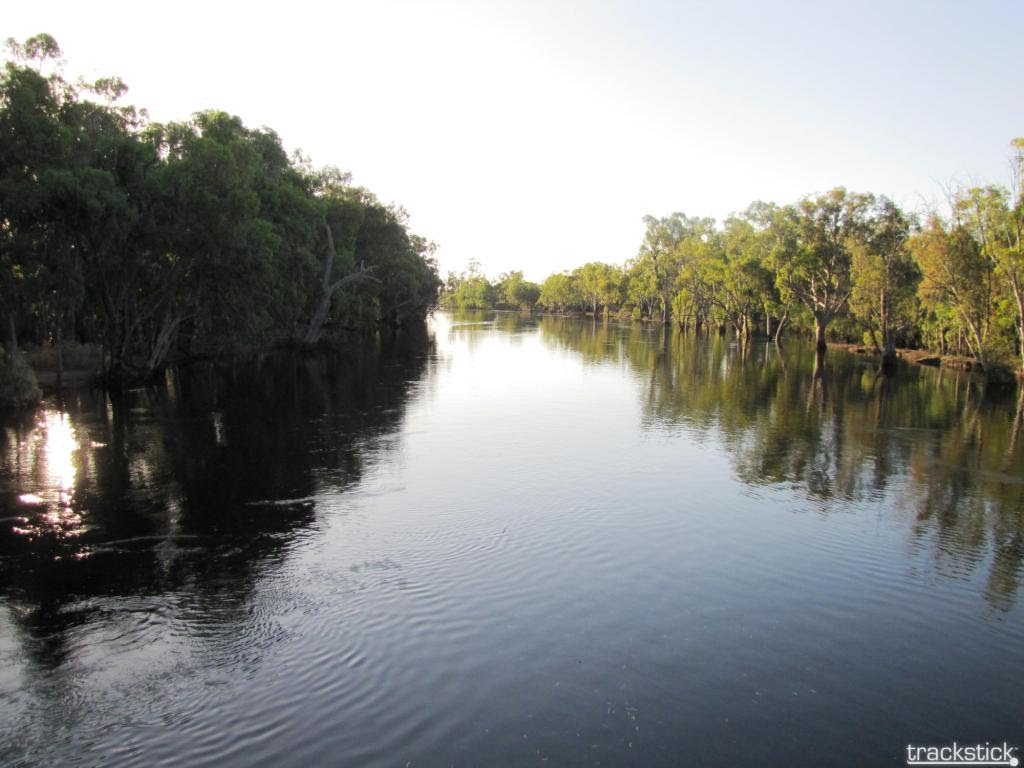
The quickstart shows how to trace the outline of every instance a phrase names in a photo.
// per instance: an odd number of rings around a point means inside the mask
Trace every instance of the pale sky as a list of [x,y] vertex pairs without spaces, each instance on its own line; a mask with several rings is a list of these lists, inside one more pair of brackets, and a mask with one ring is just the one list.
[[274,128],[289,150],[300,148],[318,165],[337,165],[384,200],[405,206],[414,231],[438,243],[442,276],[476,258],[489,276],[520,268],[532,280],[594,260],[621,263],[636,253],[643,233],[642,216],[679,212],[721,219],[758,199],[786,203],[836,186],[887,195],[913,209],[940,202],[949,183],[1007,183],[1010,139],[1024,135],[1024,70],[1020,39],[1024,16],[1023,2],[669,2],[399,2],[177,3],[81,2],[8,3],[0,19],[0,39],[49,31],[63,48],[68,76],[120,75],[131,87],[126,100],[147,109],[155,120],[185,119],[193,112],[214,107],[240,116],[248,126]]

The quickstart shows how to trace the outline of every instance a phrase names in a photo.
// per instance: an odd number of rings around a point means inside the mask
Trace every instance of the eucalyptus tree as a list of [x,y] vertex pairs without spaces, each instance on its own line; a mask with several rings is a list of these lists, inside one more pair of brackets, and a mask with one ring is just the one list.
[[[0,302],[8,333],[7,351],[12,356],[18,353],[17,322],[38,286],[39,254],[35,244],[47,241],[47,228],[38,215],[38,175],[50,157],[63,155],[61,131],[57,116],[61,105],[52,80],[42,75],[37,67],[27,66],[31,59],[24,47],[12,40],[7,40],[7,48],[18,61],[7,61],[0,76],[0,175]],[[46,57],[42,57],[36,63],[41,66]]]
[[526,310],[531,309],[537,304],[540,294],[540,286],[525,279],[522,271],[511,271],[513,272],[501,274],[495,287],[498,297],[498,301],[512,308]]
[[1018,365],[1024,369],[1024,172],[1024,139],[1017,139],[1012,143],[1015,150],[1014,165],[1014,188],[1012,192],[997,186],[973,188],[957,195],[954,202],[956,215],[971,232],[979,246],[982,256],[990,262],[998,279],[1007,293],[1016,339]]
[[400,209],[381,205],[370,193],[352,186],[348,177],[332,169],[315,170],[300,156],[289,158],[273,131],[248,129],[239,118],[217,111],[199,112],[189,120],[161,125],[149,122],[145,113],[119,103],[127,88],[117,77],[73,84],[64,79],[59,64],[60,50],[53,38],[42,34],[21,44],[9,42],[11,56],[0,74],[0,310],[7,315],[14,350],[18,325],[33,332],[35,341],[60,340],[65,328],[104,347],[108,378],[114,381],[137,380],[158,371],[171,356],[214,351],[243,343],[264,344],[288,338],[316,339],[327,321],[364,327],[377,323],[401,324],[436,301],[438,281],[431,243],[409,232],[407,216]]
[[923,276],[918,290],[925,307],[934,311],[949,314],[963,331],[970,352],[986,369],[993,360],[994,352],[990,331],[994,320],[996,295],[993,264],[984,255],[980,246],[967,227],[955,223],[948,225],[934,213],[929,218],[922,231],[910,239],[910,248]]
[[88,142],[89,136],[80,136],[81,122],[77,88],[63,79],[60,67],[61,51],[54,38],[44,34],[31,37],[22,44],[8,38],[6,46],[11,56],[0,73],[0,204],[0,302],[8,327],[10,352],[16,353],[18,320],[47,326],[58,318],[63,308],[81,305],[81,274],[76,269],[75,232],[68,227],[67,217],[59,216],[64,199],[80,196],[82,186],[97,179],[82,179],[83,138]]
[[896,362],[896,338],[914,325],[918,318],[917,287],[921,278],[920,271],[912,256],[909,246],[914,220],[889,199],[881,196],[871,208],[866,221],[866,236],[852,245],[852,275],[854,285],[850,303],[853,314],[866,326],[876,349],[882,352],[882,368],[891,368]]
[[666,325],[670,320],[673,289],[679,270],[678,247],[690,228],[690,219],[683,213],[674,213],[667,217],[657,218],[649,215],[644,217],[646,229],[643,241],[638,253],[637,261],[653,281],[653,287],[657,295],[660,307],[661,321]]
[[713,279],[715,300],[740,336],[747,338],[752,334],[754,315],[760,311],[765,311],[774,298],[774,275],[767,266],[771,246],[766,231],[756,229],[752,223],[744,218],[732,217],[725,222],[721,237],[721,247]]
[[496,289],[487,279],[480,270],[479,265],[475,260],[471,260],[467,270],[457,275],[450,275],[442,301],[445,306],[460,309],[487,309],[494,307]]
[[[412,317],[422,317],[430,306],[436,303],[440,283],[434,258],[435,244],[408,231],[408,215],[403,209],[375,204],[367,207],[365,218],[356,241],[354,259],[360,270],[371,270],[375,279],[362,285],[356,295],[360,301],[371,304],[376,312],[363,322],[363,326],[381,323],[394,327],[405,325]],[[494,306],[494,288],[478,270],[475,278],[484,291],[484,306]]]
[[552,311],[565,312],[578,302],[578,296],[572,278],[567,273],[552,273],[540,284],[540,295],[537,303]]
[[158,189],[155,216],[161,228],[160,252],[148,261],[160,265],[159,283],[150,287],[152,338],[147,374],[159,368],[181,329],[187,348],[201,350],[216,349],[235,340],[257,339],[274,330],[276,304],[259,299],[272,293],[280,273],[275,267],[282,254],[283,242],[262,203],[266,188],[288,165],[276,136],[246,128],[240,119],[217,110],[196,114],[190,122],[167,125],[163,130],[165,160],[157,175]]
[[713,310],[716,306],[714,293],[716,277],[713,266],[721,260],[722,241],[713,219],[683,217],[682,222],[685,226],[675,247],[677,270],[674,288],[673,310],[681,326],[686,327],[692,322],[697,331],[708,323]]
[[623,290],[627,306],[633,307],[635,315],[640,318],[653,318],[656,313],[660,296],[657,281],[650,260],[636,257],[627,261],[624,268],[623,283]]
[[[354,269],[356,240],[364,222],[366,209],[356,200],[350,199],[342,190],[342,194],[333,194],[323,199],[324,209],[324,252],[319,291],[302,340],[307,345],[315,344],[319,341],[334,304],[340,292],[348,286],[362,280],[376,280],[366,268]],[[337,277],[337,272],[344,273]]]
[[620,296],[622,279],[620,270],[613,266],[599,262],[590,262],[573,271],[572,276],[580,296],[587,304],[589,309],[596,315],[602,306],[607,310],[621,302]]
[[[152,198],[151,173],[159,161],[156,141],[144,130],[145,118],[133,108],[113,105],[126,89],[117,78],[105,78],[90,84],[73,85],[64,79],[58,66],[46,77],[42,73],[47,60],[59,59],[59,47],[51,37],[41,34],[20,45],[8,42],[17,60],[6,62],[0,92],[0,128],[5,138],[0,151],[0,204],[4,228],[2,260],[11,273],[21,297],[20,307],[6,297],[9,308],[17,310],[23,323],[34,321],[47,337],[54,329],[59,340],[66,319],[85,306],[85,293],[90,293],[105,336],[123,337],[129,328],[122,315],[141,300],[136,292],[119,292],[132,265],[137,265],[155,244],[149,206]],[[91,94],[107,103],[83,97]]]
[[829,324],[846,308],[853,290],[851,246],[865,237],[865,215],[874,198],[870,195],[851,193],[840,187],[815,198],[806,198],[796,205],[782,208],[774,221],[778,235],[773,256],[778,277],[777,283],[783,295],[794,298],[805,306],[813,319],[815,344],[822,351],[826,346],[826,334]]
[[738,218],[747,224],[752,230],[742,238],[749,259],[758,264],[759,274],[755,277],[759,284],[757,292],[761,300],[765,323],[765,331],[768,338],[773,336],[773,319],[776,320],[774,333],[776,342],[780,342],[782,334],[790,320],[790,307],[788,302],[783,302],[774,268],[773,254],[776,244],[776,233],[772,226],[779,209],[775,204],[762,201],[753,201]]

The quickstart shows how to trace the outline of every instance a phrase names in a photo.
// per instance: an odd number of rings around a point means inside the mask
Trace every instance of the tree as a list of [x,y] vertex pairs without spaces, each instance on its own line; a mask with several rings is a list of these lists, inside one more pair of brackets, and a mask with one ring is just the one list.
[[300,154],[290,159],[273,131],[248,129],[239,118],[211,109],[187,121],[156,125],[135,108],[117,104],[127,89],[117,77],[72,85],[61,76],[57,41],[41,34],[21,44],[8,42],[15,59],[5,62],[0,80],[0,308],[7,316],[12,351],[17,349],[17,330],[28,331],[36,342],[56,339],[59,348],[65,330],[103,345],[110,382],[140,381],[158,372],[172,357],[294,338],[315,340],[329,323],[368,327],[381,322],[398,326],[436,302],[438,282],[432,243],[408,231],[408,218],[400,208],[384,206],[336,169],[315,170]]
[[851,272],[854,285],[850,303],[854,314],[863,322],[882,356],[882,369],[892,368],[896,360],[896,336],[914,324],[917,319],[917,289],[921,276],[918,268],[911,255],[908,243],[913,222],[896,204],[882,196],[871,208],[865,223],[867,236],[851,245]]
[[462,309],[489,309],[494,307],[496,296],[496,289],[486,278],[480,270],[479,265],[475,260],[471,260],[467,271],[460,274],[448,287],[448,291],[442,301],[447,306]]
[[50,296],[58,287],[54,266],[66,250],[61,235],[45,213],[53,191],[52,186],[64,180],[53,176],[52,169],[60,170],[70,149],[73,138],[61,123],[61,113],[74,91],[60,76],[59,71],[44,76],[43,70],[47,63],[60,59],[60,48],[49,35],[37,35],[20,44],[9,38],[5,45],[15,60],[5,62],[0,79],[0,189],[0,297],[8,329],[8,354],[18,355],[18,321],[29,315],[53,315]]
[[954,201],[956,215],[968,227],[979,246],[981,255],[992,264],[995,274],[1007,292],[1012,308],[1017,350],[1018,364],[1024,370],[1024,139],[1015,139],[1012,145],[1015,149],[1014,164],[1014,197],[1003,188],[995,186],[973,188],[958,194]]
[[952,315],[966,333],[968,347],[984,369],[992,360],[989,332],[994,311],[992,263],[984,257],[977,242],[965,227],[958,225],[947,226],[935,213],[928,220],[922,232],[911,239],[910,248],[922,273],[919,292],[925,306],[939,310],[948,305]]
[[613,266],[598,262],[590,262],[574,270],[572,276],[580,296],[588,304],[594,315],[598,314],[599,308],[603,306],[606,310],[620,301],[620,295],[621,277],[619,271]]
[[577,301],[577,295],[572,280],[569,275],[562,273],[555,273],[547,277],[540,287],[539,304],[552,311],[565,311]]
[[758,311],[766,308],[774,299],[774,275],[767,266],[770,246],[766,231],[758,230],[748,219],[732,217],[726,221],[721,238],[721,247],[714,260],[709,262],[709,281],[716,287],[709,294],[740,336],[747,338],[752,334],[752,319]]
[[649,215],[643,218],[646,228],[644,238],[637,257],[644,271],[648,272],[653,281],[653,286],[660,302],[661,320],[666,325],[670,319],[673,288],[678,272],[676,248],[683,237],[688,225],[688,218],[682,213],[674,213],[667,217],[659,219]]
[[796,206],[787,206],[776,215],[775,226],[778,234],[775,255],[779,287],[783,294],[792,296],[806,307],[814,320],[816,348],[825,350],[827,327],[846,307],[852,292],[851,263],[851,247],[864,237],[864,214],[873,201],[872,196],[850,193],[840,187],[816,198],[805,198]]
[[627,305],[632,306],[636,317],[641,318],[653,318],[659,298],[659,292],[657,282],[650,261],[640,257],[636,257],[627,262],[624,270],[623,283],[623,290]]
[[498,301],[512,308],[530,310],[537,302],[540,295],[540,286],[524,279],[522,271],[514,271],[501,275],[495,288],[498,296]]

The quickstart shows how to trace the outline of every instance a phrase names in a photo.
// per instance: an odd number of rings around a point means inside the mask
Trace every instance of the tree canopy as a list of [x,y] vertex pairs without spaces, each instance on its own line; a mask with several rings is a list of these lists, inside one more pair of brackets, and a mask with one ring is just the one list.
[[468,274],[450,275],[441,300],[452,307],[538,308],[557,313],[612,314],[702,330],[733,331],[743,340],[762,330],[778,341],[787,328],[810,334],[820,349],[830,337],[873,347],[887,367],[896,361],[896,346],[924,347],[971,357],[984,369],[1024,368],[1024,138],[1011,142],[1014,173],[1010,189],[994,185],[956,190],[946,217],[933,211],[922,220],[884,196],[851,192],[841,187],[782,206],[758,201],[722,223],[681,213],[644,217],[645,232],[635,256],[620,266],[588,261],[573,271],[551,274],[538,285],[535,301],[513,301],[489,282],[475,265]]
[[64,78],[58,43],[46,34],[8,43],[9,57],[0,73],[0,297],[14,349],[19,336],[39,343],[70,337],[103,344],[108,377],[116,381],[146,378],[173,358],[292,339],[315,344],[327,328],[371,328],[382,323],[398,325],[421,315],[436,301],[439,284],[431,243],[409,231],[404,210],[383,204],[336,169],[316,169],[300,155],[289,157],[273,130],[248,128],[240,118],[214,109],[166,125],[150,121],[145,112],[120,103],[128,87],[117,77],[77,83]]

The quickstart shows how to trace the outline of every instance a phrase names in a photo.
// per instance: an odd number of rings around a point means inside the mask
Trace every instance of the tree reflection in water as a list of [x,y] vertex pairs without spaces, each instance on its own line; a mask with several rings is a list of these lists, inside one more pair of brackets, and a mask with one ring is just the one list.
[[809,345],[794,342],[782,349],[765,342],[740,343],[730,337],[684,334],[673,328],[546,317],[539,322],[542,338],[553,347],[573,350],[591,364],[627,363],[638,379],[645,428],[684,430],[696,441],[716,437],[725,446],[740,481],[753,486],[783,484],[799,488],[826,515],[836,503],[886,498],[892,509],[912,512],[908,522],[917,546],[931,547],[936,568],[951,575],[988,568],[987,599],[994,608],[1008,610],[1016,599],[1024,550],[1024,457],[1020,435],[1024,421],[1024,391],[984,385],[982,381],[960,372],[907,365],[890,377],[879,372],[871,360],[835,350],[820,358]]
[[130,611],[104,617],[108,598],[146,597],[145,614],[159,614],[152,602],[163,596],[174,613],[208,611],[234,632],[254,620],[246,614],[249,595],[263,572],[281,565],[295,541],[316,529],[318,516],[313,494],[324,488],[340,491],[359,479],[376,447],[400,426],[410,389],[430,364],[432,344],[424,332],[407,332],[394,343],[372,343],[341,356],[276,354],[228,364],[201,364],[171,373],[161,385],[119,393],[75,390],[38,412],[10,420],[0,435],[0,499],[6,524],[0,527],[0,586],[27,655],[46,670],[61,665],[76,627],[92,622],[136,621]]

